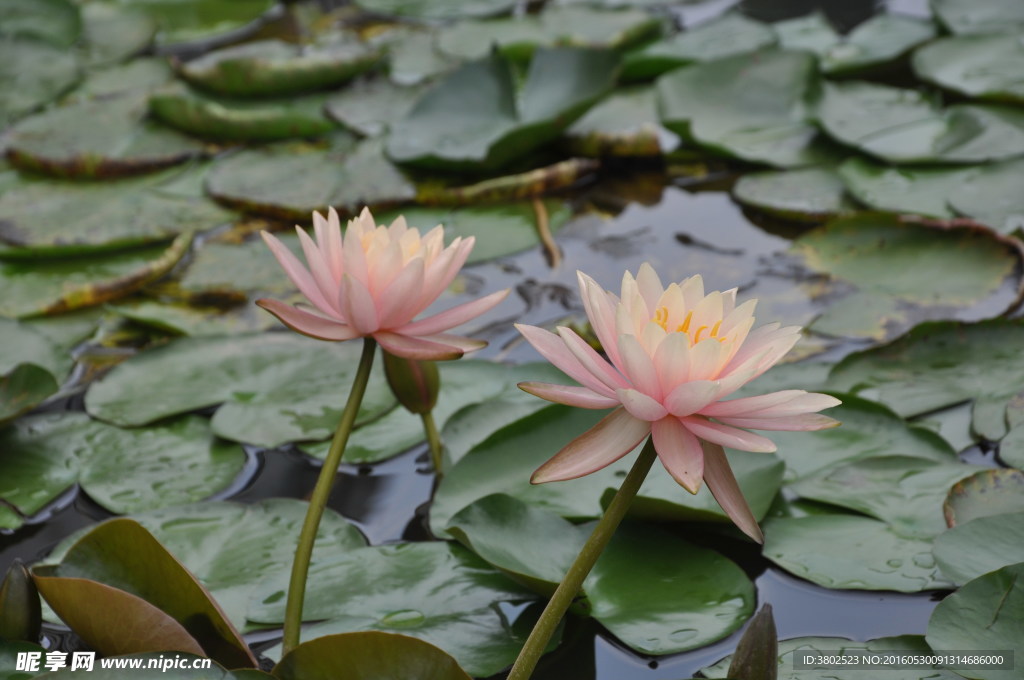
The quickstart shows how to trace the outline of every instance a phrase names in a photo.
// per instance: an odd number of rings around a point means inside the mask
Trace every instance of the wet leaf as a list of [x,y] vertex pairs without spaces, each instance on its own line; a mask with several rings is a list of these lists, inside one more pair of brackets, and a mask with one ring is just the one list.
[[952,486],[944,503],[943,508],[947,526],[952,527],[969,522],[974,519],[1024,510],[1024,471],[1015,469],[989,469],[977,473]]
[[287,144],[259,149],[248,149],[218,161],[211,172],[207,185],[210,195],[223,203],[243,210],[285,219],[306,222],[313,210],[325,212],[331,205],[344,214],[354,215],[366,205],[372,209],[388,207],[411,201],[416,195],[415,186],[383,154],[381,138],[365,140],[352,147],[347,137],[335,137],[327,148],[301,147]]
[[157,29],[156,22],[138,6],[123,7],[102,2],[89,2],[81,6],[86,57],[87,62],[92,66],[121,62],[144,51],[152,42]]
[[79,65],[74,56],[66,51],[32,39],[24,38],[1,38],[0,43],[0,89],[5,93],[0,102],[0,128],[5,128],[8,124],[54,100],[74,86],[80,79]]
[[[404,119],[392,125],[387,150],[394,161],[424,166],[457,169],[498,168],[553,139],[612,87],[619,59],[612,51],[571,48],[538,49],[518,96],[510,63],[497,52],[480,61],[467,63],[428,90]],[[472,107],[464,106],[468,98],[479,104]]]
[[26,37],[43,41],[61,48],[68,48],[78,39],[81,28],[81,19],[78,8],[67,0],[0,0],[0,35]]
[[147,109],[145,101],[136,95],[127,95],[113,99],[89,100],[50,110],[20,121],[9,131],[8,159],[19,168],[54,176],[78,178],[105,178],[140,174],[181,163],[202,153],[202,146],[194,140],[145,120]]
[[939,21],[954,34],[1001,33],[1012,33],[1024,30],[1024,7],[1014,0],[932,0],[931,6]]
[[[291,333],[268,333],[214,337],[178,338],[123,362],[91,386],[86,395],[86,408],[93,416],[121,426],[140,426],[173,415],[219,405],[212,422],[215,433],[226,438],[272,447],[285,442],[328,438],[334,431],[358,362],[360,343],[327,343]],[[356,422],[368,422],[392,408],[395,402],[382,376],[373,375]]]
[[864,82],[853,81],[844,83],[824,83],[817,107],[817,116],[823,131],[837,141],[892,163],[971,163],[1004,159],[1024,154],[1024,112],[1013,108],[991,105],[954,105],[942,110],[923,92]]
[[765,536],[764,557],[797,576],[827,588],[863,590],[892,590],[900,592],[915,592],[949,587],[949,583],[940,574],[931,553],[931,541],[901,536],[885,523],[868,517],[836,514],[791,518],[775,518],[767,520],[763,526]]
[[834,170],[827,168],[808,168],[797,170],[765,172],[748,174],[742,177],[733,188],[733,197],[742,204],[774,216],[796,221],[818,223],[832,217],[854,211],[856,205],[847,197],[843,182]]
[[270,96],[295,94],[337,86],[376,66],[383,55],[353,35],[335,33],[331,40],[306,46],[295,45],[278,40],[266,40],[246,43],[213,51],[179,66],[179,74],[190,83],[219,94],[241,96]]
[[565,145],[574,153],[592,157],[609,156],[657,156],[672,149],[676,142],[674,135],[661,127],[657,109],[656,93],[651,86],[619,90],[593,107],[564,132]]
[[45,369],[35,364],[19,364],[0,376],[0,424],[14,419],[38,405],[57,392],[59,386],[53,375]]
[[505,13],[513,9],[515,4],[514,0],[440,0],[435,2],[423,3],[416,0],[357,0],[356,5],[367,11],[413,18],[440,20],[492,16]]
[[364,136],[373,137],[382,135],[397,121],[404,117],[422,94],[423,90],[421,86],[399,86],[384,78],[377,78],[369,80],[360,80],[331,95],[324,107],[326,114],[354,133]]
[[976,171],[964,175],[959,182],[951,187],[948,199],[951,206],[957,213],[968,215],[1002,233],[1008,234],[1024,229],[1024,196],[1019,190],[1017,180],[1024,169],[1024,160],[1013,160],[980,167]]
[[[98,652],[111,654],[176,649],[209,656],[222,663],[235,667],[252,667],[257,664],[247,646],[199,581],[143,526],[130,519],[113,519],[96,526],[74,543],[57,566],[34,568],[33,573],[37,584],[50,606]],[[143,603],[156,608],[150,615],[162,614],[181,625],[176,634],[185,633],[203,645],[197,649],[177,647],[174,643],[166,646],[159,629],[132,618],[133,613],[144,610]],[[95,598],[108,591],[103,607],[97,607]],[[150,640],[136,640],[147,628],[154,637]]]
[[935,538],[933,552],[940,569],[945,576],[957,584],[962,585],[984,574],[1012,564],[1024,562],[1024,511],[978,517],[968,522],[958,524]]
[[353,680],[383,680],[387,678],[403,678],[409,680],[470,680],[470,676],[460,668],[456,660],[439,648],[426,642],[400,634],[373,631],[326,636],[301,644],[282,660],[274,669],[274,677],[284,680],[333,680],[341,676]]
[[0,261],[0,284],[6,293],[0,301],[0,315],[15,317],[56,314],[96,305],[128,295],[164,275],[183,257],[191,242],[191,232],[179,236],[169,245],[151,246],[114,253],[56,260],[26,261]]
[[[1004,567],[967,583],[957,591],[944,599],[937,605],[929,621],[926,639],[933,649],[998,650],[1012,652],[1019,658],[1024,652],[1024,642],[1020,634],[1020,622],[1024,616],[1024,562]],[[1019,676],[1019,671],[1010,668],[1001,670],[965,670],[961,675],[988,680],[1010,680]]]
[[955,216],[948,204],[948,200],[957,187],[978,171],[974,168],[904,168],[878,164],[861,157],[852,157],[839,166],[838,173],[850,194],[859,201],[871,208],[900,213],[913,213],[940,218],[951,218]]

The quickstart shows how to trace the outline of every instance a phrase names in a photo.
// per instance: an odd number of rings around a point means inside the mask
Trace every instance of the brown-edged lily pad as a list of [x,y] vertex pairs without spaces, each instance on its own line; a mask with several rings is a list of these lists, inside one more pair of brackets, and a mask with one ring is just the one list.
[[979,472],[963,480],[952,486],[943,505],[943,510],[948,527],[957,526],[981,517],[1024,511],[1024,471],[1016,469],[993,469]]

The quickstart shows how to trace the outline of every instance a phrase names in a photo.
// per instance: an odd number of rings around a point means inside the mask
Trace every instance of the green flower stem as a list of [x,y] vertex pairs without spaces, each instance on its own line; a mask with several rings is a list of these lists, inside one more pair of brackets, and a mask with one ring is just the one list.
[[365,337],[361,358],[351,390],[328,453],[310,499],[293,562],[286,605],[283,635],[283,654],[287,654],[299,644],[306,582],[316,535],[350,434],[353,428],[369,379],[377,342],[371,337]]
[[442,476],[442,446],[440,436],[431,410],[421,414],[421,416],[429,448],[431,458],[435,473],[437,477]]
[[656,455],[652,439],[648,439],[632,468],[545,608],[523,647],[508,676],[508,680],[529,680],[558,625],[580,590],[583,583],[626,514],[654,462]]

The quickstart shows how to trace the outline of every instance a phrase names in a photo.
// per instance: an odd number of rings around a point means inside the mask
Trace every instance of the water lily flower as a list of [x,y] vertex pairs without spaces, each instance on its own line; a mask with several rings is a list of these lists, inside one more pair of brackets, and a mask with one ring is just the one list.
[[739,489],[721,447],[767,453],[777,450],[772,440],[748,430],[820,430],[840,423],[816,412],[841,403],[832,396],[790,389],[758,396],[725,399],[779,361],[799,339],[800,327],[781,327],[777,322],[753,329],[756,299],[736,306],[736,289],[706,294],[700,275],[664,287],[650,264],[643,264],[636,278],[627,272],[622,281],[621,298],[602,289],[593,279],[578,271],[580,289],[586,312],[609,360],[602,357],[571,329],[560,327],[557,334],[530,325],[516,326],[537,351],[575,381],[579,387],[531,382],[519,384],[525,391],[554,402],[590,409],[615,409],[587,432],[573,440],[533,474],[532,483],[568,480],[594,472],[625,456],[650,434],[659,459],[672,477],[691,493],[696,493],[704,479],[717,501],[738,526],[758,541],[762,536]]
[[331,207],[327,218],[313,212],[315,241],[302,228],[296,227],[308,267],[304,267],[293,253],[273,235],[262,231],[262,236],[283,269],[313,307],[296,307],[271,298],[256,301],[294,331],[316,338],[337,341],[372,336],[389,354],[416,360],[456,359],[466,352],[484,347],[486,343],[445,332],[474,318],[494,307],[509,293],[506,289],[414,322],[414,318],[437,299],[455,277],[473,248],[475,238],[457,238],[446,248],[443,242],[443,228],[439,225],[422,237],[417,229],[408,227],[404,217],[398,217],[390,226],[376,225],[368,208],[349,222],[343,236],[337,212]]

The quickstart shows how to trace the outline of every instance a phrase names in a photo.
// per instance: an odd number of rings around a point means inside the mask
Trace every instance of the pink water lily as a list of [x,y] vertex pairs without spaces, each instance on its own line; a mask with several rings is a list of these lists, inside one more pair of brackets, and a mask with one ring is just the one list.
[[313,307],[296,307],[273,299],[261,299],[256,302],[295,331],[316,338],[335,341],[372,336],[389,354],[419,360],[455,359],[465,352],[485,347],[486,343],[445,332],[490,310],[509,293],[506,289],[419,320],[413,320],[448,287],[465,262],[474,244],[474,238],[457,238],[446,248],[443,242],[443,228],[439,225],[422,237],[417,229],[408,227],[404,218],[399,216],[390,226],[377,226],[368,208],[348,223],[343,236],[337,212],[332,207],[327,218],[313,212],[315,241],[302,228],[296,228],[309,269],[274,235],[262,232],[263,238],[293,283]]
[[547,400],[584,408],[615,410],[541,466],[531,478],[534,483],[568,480],[594,472],[625,456],[650,434],[659,459],[672,477],[692,494],[697,492],[703,479],[728,516],[751,537],[761,542],[761,533],[727,463],[722,447],[758,452],[776,451],[773,441],[749,430],[818,430],[840,424],[833,419],[815,412],[841,403],[832,396],[789,389],[752,397],[725,399],[779,361],[799,339],[800,327],[781,327],[777,322],[753,329],[755,299],[736,306],[736,290],[705,294],[700,275],[664,287],[651,266],[644,263],[635,278],[628,272],[624,275],[620,297],[606,291],[587,275],[578,272],[580,289],[586,312],[609,360],[603,358],[572,330],[560,326],[557,334],[532,326],[516,326],[535,349],[580,385],[570,386],[533,382],[519,383],[522,389]]

